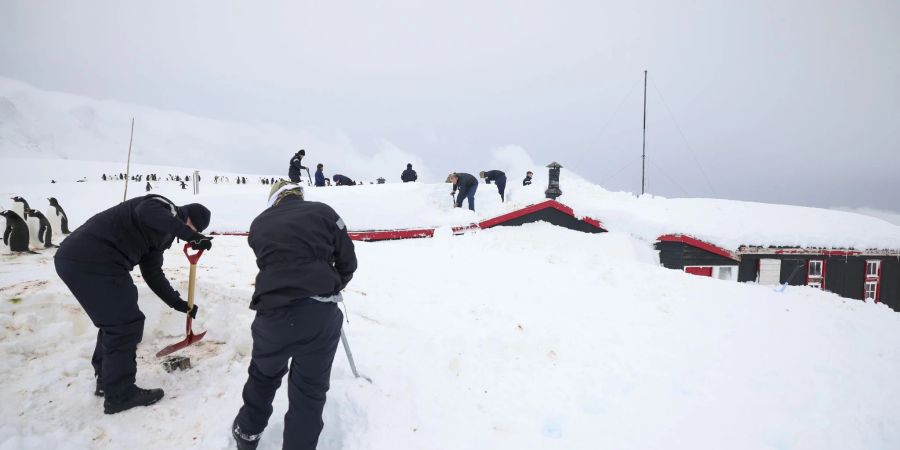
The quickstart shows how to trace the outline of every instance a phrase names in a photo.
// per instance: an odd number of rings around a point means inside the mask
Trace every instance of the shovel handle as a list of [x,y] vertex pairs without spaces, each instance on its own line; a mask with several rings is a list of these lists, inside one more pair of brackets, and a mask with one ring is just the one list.
[[185,254],[191,265],[196,265],[200,258],[205,251],[202,249],[193,254],[189,253],[191,243],[185,243],[183,250]]

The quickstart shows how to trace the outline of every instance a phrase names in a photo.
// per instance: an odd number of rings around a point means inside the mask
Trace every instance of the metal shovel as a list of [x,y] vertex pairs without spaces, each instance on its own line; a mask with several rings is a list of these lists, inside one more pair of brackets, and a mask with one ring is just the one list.
[[192,319],[190,312],[193,308],[195,287],[196,269],[196,265],[204,250],[200,250],[196,253],[192,254],[187,253],[191,245],[187,242],[184,247],[184,252],[190,263],[188,298],[188,304],[186,324],[186,335],[185,339],[177,343],[168,346],[156,353],[156,357],[162,357],[189,346],[201,340],[205,336],[206,331],[195,335],[192,330]]

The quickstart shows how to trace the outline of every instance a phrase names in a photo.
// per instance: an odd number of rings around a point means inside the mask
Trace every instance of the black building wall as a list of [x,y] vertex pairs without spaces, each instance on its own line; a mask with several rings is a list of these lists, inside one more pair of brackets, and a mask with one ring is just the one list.
[[683,270],[685,266],[707,266],[738,265],[737,261],[712,253],[681,242],[676,242],[662,241],[656,243],[654,247],[660,251],[660,262],[664,267],[672,269]]
[[789,284],[795,286],[806,285],[806,265],[809,260],[826,260],[825,275],[825,289],[843,297],[862,300],[864,293],[866,260],[882,260],[879,301],[900,312],[900,257],[872,256],[834,256],[804,255],[746,254],[741,256],[738,276],[738,282],[756,282],[759,259],[778,259],[782,261],[780,279],[780,283],[785,283],[795,268],[800,267],[799,271]]

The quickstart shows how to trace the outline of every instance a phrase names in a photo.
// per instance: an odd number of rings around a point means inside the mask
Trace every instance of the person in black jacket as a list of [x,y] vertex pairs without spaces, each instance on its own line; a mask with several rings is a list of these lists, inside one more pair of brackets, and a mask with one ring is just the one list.
[[301,179],[302,170],[308,170],[308,168],[302,165],[302,160],[305,155],[305,150],[301,149],[291,158],[289,168],[289,177],[292,182],[299,183]]
[[340,174],[335,174],[332,178],[336,186],[348,186],[356,185],[354,181],[348,177]]
[[480,177],[484,179],[486,184],[490,184],[493,180],[496,185],[501,198],[501,201],[505,201],[505,190],[507,179],[505,173],[499,170],[492,170],[488,171],[480,171]]
[[412,164],[408,162],[406,170],[403,171],[401,175],[401,179],[403,183],[409,182],[413,182],[417,181],[417,175],[416,171],[412,169]]
[[272,187],[268,208],[258,215],[251,224],[248,241],[256,256],[259,269],[250,306],[257,313],[251,328],[253,345],[247,381],[243,389],[243,404],[233,422],[232,434],[240,449],[255,449],[273,411],[272,402],[284,376],[288,374],[289,407],[284,419],[283,449],[315,449],[323,425],[322,416],[330,381],[330,372],[340,336],[343,316],[336,303],[341,300],[341,292],[352,278],[357,266],[355,251],[343,221],[333,209],[324,203],[304,201],[302,186],[282,181]]
[[453,190],[450,195],[452,195],[458,192],[455,202],[455,207],[462,207],[462,203],[463,199],[468,199],[468,209],[474,211],[474,197],[478,187],[478,182],[476,178],[470,174],[466,173],[453,173],[449,176],[449,180],[453,185]]
[[135,386],[137,344],[141,341],[145,317],[138,307],[138,293],[129,272],[138,264],[145,282],[155,294],[173,309],[196,316],[197,306],[188,312],[187,304],[173,288],[162,271],[163,252],[171,246],[175,238],[190,242],[194,249],[211,249],[211,239],[199,233],[209,224],[210,211],[199,203],[179,207],[166,198],[158,195],[149,195],[125,201],[93,216],[64,240],[55,256],[55,270],[99,330],[92,362],[97,380],[96,395],[104,397],[104,413],[113,414],[137,406],[150,405],[164,396],[162,389],[142,389]]
[[532,182],[533,172],[527,170],[526,175],[526,176],[523,180],[523,186],[527,186],[532,184]]

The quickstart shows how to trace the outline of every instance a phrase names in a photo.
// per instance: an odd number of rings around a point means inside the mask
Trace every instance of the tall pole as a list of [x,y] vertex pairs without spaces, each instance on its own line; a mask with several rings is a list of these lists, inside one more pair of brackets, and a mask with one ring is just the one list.
[[130,138],[129,140],[128,155],[126,167],[125,186],[123,197],[123,202],[127,200],[127,192],[128,184],[130,177],[130,161],[132,146],[133,138],[134,122],[134,118],[132,118]]
[[642,185],[641,194],[643,195],[645,192],[645,173],[646,151],[646,102],[647,94],[646,96],[647,88],[647,69],[644,72],[644,89],[643,112],[643,127],[642,150]]

